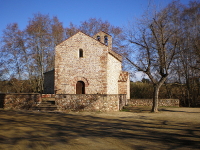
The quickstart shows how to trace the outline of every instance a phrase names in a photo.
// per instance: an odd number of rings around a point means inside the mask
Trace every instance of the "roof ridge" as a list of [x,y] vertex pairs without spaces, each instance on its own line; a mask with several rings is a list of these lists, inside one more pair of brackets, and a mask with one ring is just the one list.
[[[109,47],[107,45],[99,41],[92,36],[91,36],[87,34],[82,31],[78,31],[78,32],[71,36],[66,39],[60,43],[55,46],[58,46],[62,44],[62,43],[76,35],[76,34],[81,33],[99,42],[105,46]],[[102,30],[102,32],[103,32],[103,31]],[[99,32],[98,31],[98,33],[99,33]],[[95,33],[95,35],[96,35],[96,34]],[[109,35],[109,34],[108,33],[108,35]]]
[[112,50],[109,49],[108,51],[111,55],[117,59],[122,62],[122,56],[116,52]]

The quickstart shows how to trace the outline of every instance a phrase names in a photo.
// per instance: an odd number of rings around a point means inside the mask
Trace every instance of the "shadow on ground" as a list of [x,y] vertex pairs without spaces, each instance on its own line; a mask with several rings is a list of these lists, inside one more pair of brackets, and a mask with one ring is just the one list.
[[150,113],[151,111],[151,107],[147,106],[138,107],[136,106],[125,106],[122,111],[128,112],[139,113]]
[[[22,111],[0,110],[0,149],[73,149],[135,149],[139,150],[148,149],[198,149],[200,146],[200,125],[196,123],[181,122],[166,120],[165,117],[156,117],[156,114],[142,113],[138,115],[136,114],[125,116],[108,116],[95,113],[88,115],[80,113],[74,113],[70,114],[62,113],[49,113]],[[181,114],[185,112],[177,112]]]

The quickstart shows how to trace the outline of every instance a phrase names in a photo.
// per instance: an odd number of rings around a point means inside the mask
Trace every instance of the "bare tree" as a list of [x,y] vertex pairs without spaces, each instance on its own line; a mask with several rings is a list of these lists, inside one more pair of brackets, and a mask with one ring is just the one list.
[[[21,92],[25,91],[32,92],[43,92],[43,73],[50,70],[54,69],[54,49],[56,45],[64,40],[64,29],[61,22],[60,23],[57,17],[50,18],[48,15],[43,15],[39,13],[34,15],[34,17],[29,20],[29,23],[25,30],[20,30],[17,23],[9,24],[3,33],[1,50],[0,65],[0,72],[2,77],[7,77],[6,80],[10,80],[10,85],[11,83],[14,88],[15,84],[18,89],[11,92]],[[31,87],[28,91],[27,87]],[[24,86],[26,83],[26,87]]]
[[[172,70],[171,65],[177,53],[177,46],[179,42],[178,34],[179,32],[179,16],[178,5],[175,3],[170,3],[167,7],[163,9],[159,12],[155,12],[153,16],[144,18],[140,21],[137,29],[135,30],[130,29],[127,33],[127,39],[134,47],[129,50],[126,58],[128,62],[138,70],[144,72],[149,78],[153,84],[154,89],[153,96],[153,101],[152,112],[158,112],[158,97],[160,88],[166,80]],[[137,52],[134,50],[137,49]],[[136,56],[136,58],[133,57]]]
[[54,46],[63,41],[64,33],[64,29],[61,22],[60,23],[57,17],[55,17],[52,19],[47,15],[43,15],[39,13],[40,14],[35,14],[33,18],[29,20],[29,23],[26,29],[27,37],[27,43],[28,47],[32,52],[32,58],[34,62],[32,68],[35,74],[34,74],[38,89],[36,90],[42,92],[43,88],[44,76],[43,77],[44,72],[51,70],[54,68]]
[[189,6],[185,6],[181,11],[181,24],[180,24],[183,35],[182,33],[179,37],[180,39],[179,50],[180,48],[178,58],[176,62],[174,62],[174,70],[177,74],[178,76],[179,82],[185,84],[185,89],[183,89],[183,93],[181,97],[184,106],[189,106],[193,105],[194,106],[198,97],[199,97],[200,93],[198,89],[199,81],[198,82],[200,67],[199,63],[200,53],[200,44],[199,40],[200,36],[199,37],[200,29],[200,12],[199,10],[200,6],[200,2],[194,1],[190,1]]
[[22,73],[25,72],[24,66],[25,66],[23,62],[22,63],[23,57],[21,44],[22,36],[22,31],[18,28],[18,24],[16,23],[12,23],[14,24],[9,24],[5,30],[3,32],[3,37],[2,39],[3,45],[1,48],[1,55],[5,58],[2,58],[3,62],[4,72],[8,78],[10,80],[14,78],[17,80],[12,80],[12,83],[14,87],[18,87],[16,89],[17,92],[23,91],[22,90],[23,87],[21,86],[16,82],[14,81],[21,80],[24,76],[26,74]]
[[80,26],[76,26],[72,23],[70,23],[69,27],[66,28],[66,36],[69,37],[73,35],[79,31],[81,31],[86,34],[92,36],[101,31],[103,31],[109,34],[113,37],[113,50],[118,51],[119,51],[124,44],[125,39],[124,37],[122,28],[115,26],[111,25],[108,21],[104,21],[101,19],[93,18],[91,18],[83,22],[81,22]]
[[68,26],[65,30],[66,38],[68,38],[72,36],[78,32],[79,30],[77,26],[76,26],[71,22],[70,21],[69,28]]

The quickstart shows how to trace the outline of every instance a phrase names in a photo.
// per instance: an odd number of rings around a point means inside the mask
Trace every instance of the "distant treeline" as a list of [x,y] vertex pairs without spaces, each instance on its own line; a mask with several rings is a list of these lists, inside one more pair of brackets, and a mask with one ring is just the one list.
[[[187,84],[173,83],[166,83],[160,88],[159,99],[179,99],[180,101],[180,106],[189,107],[193,107],[200,106],[200,83],[197,79],[194,87],[194,84],[193,87],[191,91],[190,90],[191,96],[188,96]],[[135,82],[131,82],[130,84],[130,88],[131,98],[134,99],[152,99],[154,90],[153,87],[152,83],[147,79],[144,80]]]

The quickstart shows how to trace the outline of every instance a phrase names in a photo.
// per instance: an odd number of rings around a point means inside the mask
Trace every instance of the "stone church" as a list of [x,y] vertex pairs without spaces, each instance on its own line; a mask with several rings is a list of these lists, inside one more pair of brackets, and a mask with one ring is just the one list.
[[55,93],[56,94],[126,94],[128,100],[130,97],[130,86],[129,73],[122,71],[122,56],[113,51],[112,50],[112,36],[102,31],[92,37],[85,34],[81,32],[79,32],[56,46],[55,51],[55,69],[44,74],[45,78],[44,85],[44,93],[51,94]]

